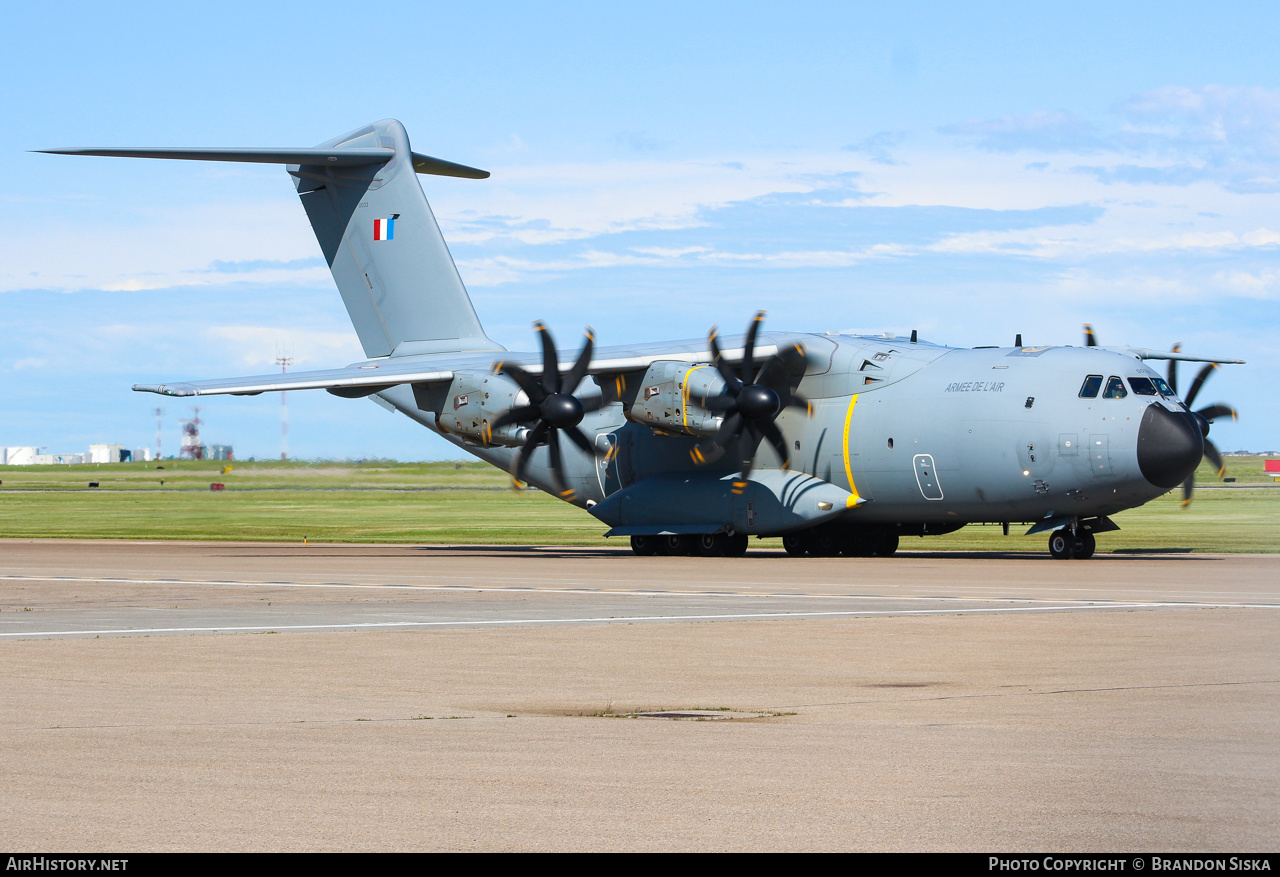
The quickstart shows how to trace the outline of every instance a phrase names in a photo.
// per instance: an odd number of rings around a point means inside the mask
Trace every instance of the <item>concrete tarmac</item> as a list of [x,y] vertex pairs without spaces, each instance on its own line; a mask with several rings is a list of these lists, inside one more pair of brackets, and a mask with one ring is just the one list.
[[1280,556],[1100,555],[1089,561],[1051,561],[1047,556],[907,553],[888,559],[793,559],[772,551],[737,559],[635,558],[621,549],[502,548],[0,540],[0,777],[0,841],[12,850],[827,850],[1258,851],[1280,846]]

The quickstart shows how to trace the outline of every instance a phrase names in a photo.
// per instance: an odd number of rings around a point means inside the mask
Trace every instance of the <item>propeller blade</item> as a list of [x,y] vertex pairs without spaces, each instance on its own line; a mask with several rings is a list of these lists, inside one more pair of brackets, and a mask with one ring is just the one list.
[[588,454],[597,457],[602,457],[607,455],[609,451],[600,448],[592,443],[578,427],[574,426],[562,430],[578,447]]
[[754,383],[770,387],[782,397],[785,389],[789,389],[790,379],[787,369],[781,358],[776,355],[767,360]]
[[771,421],[760,423],[758,428],[764,433],[764,437],[768,440],[778,454],[783,470],[789,470],[790,452],[785,438],[776,424]]
[[513,379],[527,395],[533,404],[538,405],[547,398],[548,394],[537,380],[525,370],[517,365],[506,363],[497,363],[494,369],[495,373],[505,374]]
[[496,429],[511,424],[525,423],[539,418],[541,411],[540,407],[535,405],[518,406],[509,410],[490,423],[491,428]]
[[1097,347],[1097,341],[1092,328],[1091,324],[1084,324],[1083,328],[1086,347]]
[[1219,367],[1217,363],[1209,363],[1202,368],[1195,378],[1187,395],[1184,400],[1189,409],[1193,403],[1208,376]]
[[712,443],[722,449],[726,447],[736,434],[743,428],[744,418],[735,410],[726,416],[712,439]]
[[791,407],[804,408],[808,417],[813,418],[813,407],[811,402],[805,397],[798,393],[791,392],[787,394],[783,404],[786,407]]
[[725,360],[717,342],[718,332],[714,325],[709,333],[709,342],[714,364],[729,389],[730,393],[735,396],[743,385],[733,370]]
[[1181,507],[1185,509],[1190,505],[1194,488],[1195,478],[1194,480],[1194,473],[1184,481],[1182,486],[1183,490],[1183,498],[1180,503]]
[[518,482],[522,481],[529,459],[536,448],[545,438],[549,427],[541,423],[531,431],[513,465],[511,472],[513,479]]
[[700,407],[711,412],[728,411],[736,409],[736,399],[732,396],[724,394],[708,395],[691,392],[688,398]]
[[572,499],[573,491],[565,486],[562,475],[563,465],[559,440],[559,430],[550,428],[547,438],[549,453],[549,462],[548,467],[549,479],[558,496],[564,499]]
[[570,394],[574,393],[589,369],[593,350],[594,336],[593,331],[590,326],[586,327],[584,344],[574,365],[566,376],[564,380],[561,392]]
[[1229,416],[1234,421],[1239,419],[1237,411],[1222,403],[1216,403],[1199,410],[1196,413],[1211,421],[1223,417]]
[[1213,464],[1216,469],[1218,478],[1221,479],[1225,472],[1225,465],[1221,455],[1216,447],[1207,437],[1204,441],[1204,455]]
[[762,310],[757,312],[749,327],[744,347],[744,356],[742,364],[742,380],[746,383],[757,382],[754,370],[754,354],[759,328],[765,317],[766,312]]
[[763,436],[752,421],[747,421],[740,440],[739,450],[742,461],[741,468],[741,481],[747,481],[752,470],[756,453]]
[[[1170,386],[1176,396],[1177,392],[1177,360],[1170,360],[1168,366],[1167,374],[1169,387]],[[1178,354],[1181,350],[1181,342],[1178,342],[1173,345],[1172,352]]]
[[543,353],[543,365],[542,384],[546,392],[550,395],[559,394],[561,385],[557,351],[553,340],[549,332],[541,321],[536,321],[534,327],[540,336]]

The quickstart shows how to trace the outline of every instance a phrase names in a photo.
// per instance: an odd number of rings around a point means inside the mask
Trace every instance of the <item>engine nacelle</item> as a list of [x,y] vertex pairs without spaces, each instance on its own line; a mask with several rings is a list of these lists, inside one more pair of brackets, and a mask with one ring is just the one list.
[[651,364],[634,390],[634,396],[623,405],[626,417],[633,422],[672,434],[707,436],[714,435],[723,417],[703,409],[689,399],[690,392],[707,396],[718,395],[724,391],[725,383],[715,367],[705,363],[659,361]]
[[528,397],[514,381],[504,375],[487,372],[457,372],[454,377],[437,415],[437,424],[442,431],[462,437],[467,441],[484,446],[498,445],[512,447],[522,445],[529,431],[527,426],[511,424],[493,430],[491,423],[513,407],[529,404]]

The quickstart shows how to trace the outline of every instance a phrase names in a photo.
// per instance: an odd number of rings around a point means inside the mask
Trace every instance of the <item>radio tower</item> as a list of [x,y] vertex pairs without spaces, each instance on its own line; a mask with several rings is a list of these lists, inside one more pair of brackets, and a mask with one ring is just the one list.
[[[282,431],[281,460],[284,461],[288,459],[288,414],[286,392],[282,391],[280,395],[281,401],[281,427]],[[294,362],[294,357],[289,353],[284,353],[279,350],[275,362],[280,366],[283,374],[287,372],[287,367]]]
[[156,448],[156,460],[162,459],[161,453],[162,437],[162,416],[164,412],[162,408],[157,407],[154,411],[157,421]]
[[203,448],[199,434],[199,427],[202,422],[199,416],[201,406],[193,406],[194,416],[188,420],[181,420],[183,427],[183,438],[179,456],[194,460],[203,459]]

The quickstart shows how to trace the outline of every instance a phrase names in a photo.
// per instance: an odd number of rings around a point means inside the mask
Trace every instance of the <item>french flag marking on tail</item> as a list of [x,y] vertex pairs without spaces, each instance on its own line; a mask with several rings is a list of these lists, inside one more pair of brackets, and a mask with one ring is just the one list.
[[375,219],[373,222],[373,236],[375,241],[388,241],[394,239],[394,224],[398,214],[388,218]]

